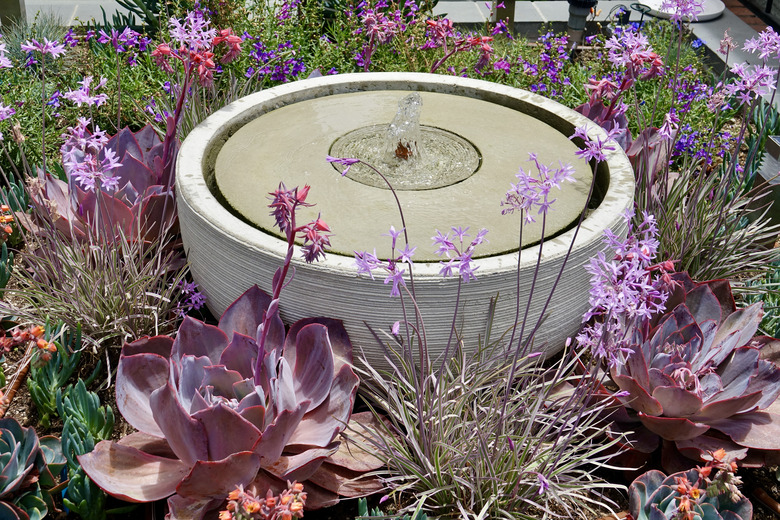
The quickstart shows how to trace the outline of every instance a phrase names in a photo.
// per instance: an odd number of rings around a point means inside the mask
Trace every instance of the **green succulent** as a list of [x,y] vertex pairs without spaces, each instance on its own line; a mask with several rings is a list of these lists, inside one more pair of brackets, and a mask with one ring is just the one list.
[[[666,520],[676,518],[682,512],[682,504],[691,513],[694,520],[749,520],[752,516],[753,508],[749,500],[743,496],[726,493],[714,494],[690,484],[699,482],[700,478],[698,469],[692,469],[667,476],[658,470],[651,470],[637,478],[629,488],[629,512],[634,520]],[[683,480],[688,483],[687,487],[681,483]]]
[[[57,351],[52,354],[52,358],[48,362],[32,367],[27,382],[30,396],[40,415],[40,424],[43,429],[48,428],[50,421],[50,416],[57,411],[56,396],[60,389],[65,388],[65,393],[69,391],[70,385],[65,386],[77,368],[80,360],[81,352],[81,331],[80,327],[73,331],[67,331],[62,334],[60,340],[54,342],[57,346]],[[63,326],[61,322],[52,328],[47,322],[45,335],[45,339],[49,341],[60,336]]]
[[110,438],[114,424],[114,417],[112,409],[106,406],[101,406],[98,395],[87,390],[83,380],[79,380],[65,397],[59,389],[56,395],[57,411],[64,420],[62,436],[62,449],[67,459],[69,471],[69,481],[66,494],[63,499],[65,506],[85,520],[102,520],[106,518],[105,504],[106,494],[86,476],[78,462],[77,457],[93,450],[96,442]]
[[421,511],[414,512],[413,516],[406,514],[402,516],[400,515],[387,515],[378,508],[375,508],[369,512],[367,501],[364,497],[358,500],[358,515],[355,520],[383,519],[402,520],[427,520],[428,518],[426,514]]
[[20,520],[39,520],[45,517],[49,509],[53,507],[49,493],[57,485],[54,475],[58,474],[64,463],[59,440],[52,437],[46,437],[39,440],[34,428],[21,426],[14,418],[0,418],[0,519]]

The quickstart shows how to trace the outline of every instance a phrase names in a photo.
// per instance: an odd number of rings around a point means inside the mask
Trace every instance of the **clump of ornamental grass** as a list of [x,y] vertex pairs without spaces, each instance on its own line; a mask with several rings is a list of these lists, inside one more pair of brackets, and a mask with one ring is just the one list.
[[441,368],[437,360],[428,360],[427,368],[432,374],[420,382],[420,367],[409,363],[402,344],[388,345],[387,360],[392,369],[383,371],[369,366],[360,372],[363,383],[361,391],[378,414],[387,421],[380,440],[372,448],[388,461],[389,473],[384,479],[393,496],[409,511],[419,508],[442,517],[526,519],[552,518],[562,512],[571,517],[596,507],[609,507],[609,500],[601,493],[607,488],[622,488],[617,484],[607,483],[592,472],[605,467],[616,441],[604,442],[601,431],[602,406],[589,403],[590,387],[573,376],[576,357],[568,350],[558,362],[547,368],[535,352],[515,359],[507,354],[504,342],[491,340],[486,330],[485,342],[474,353],[466,353],[459,343]]
[[[479,263],[474,257],[488,230],[470,234],[469,229],[455,226],[447,233],[437,230],[433,240],[439,250],[442,277],[458,276],[458,288],[449,337],[433,338],[425,334],[425,318],[416,309],[413,256],[416,248],[409,245],[404,229],[390,228],[391,258],[381,259],[369,252],[355,252],[358,273],[384,276],[392,297],[400,297],[403,314],[389,332],[373,331],[377,341],[384,347],[387,368],[376,367],[364,361],[362,393],[378,419],[373,435],[366,438],[373,452],[388,464],[388,475],[383,478],[390,495],[398,499],[402,513],[417,509],[440,517],[528,519],[550,518],[562,511],[573,516],[594,505],[609,508],[603,489],[621,487],[601,480],[593,471],[605,467],[618,441],[603,441],[601,417],[607,406],[590,398],[596,384],[590,379],[577,377],[573,369],[584,362],[568,346],[559,360],[546,366],[534,346],[545,340],[534,336],[542,318],[533,323],[527,316],[529,304],[520,299],[534,291],[535,280],[524,294],[518,287],[515,328],[492,338],[490,316],[486,321],[484,334],[477,348],[468,349],[456,328],[462,283],[478,283]],[[503,214],[519,213],[523,224],[542,219],[542,236],[555,200],[553,191],[571,179],[571,165],[543,165],[532,153],[528,172],[523,167],[501,203]],[[586,128],[578,128],[575,135],[583,144],[577,155],[597,165],[617,144]],[[359,159],[328,157],[328,161],[344,165],[344,175]],[[440,357],[432,358],[429,347],[433,341],[446,346]],[[366,164],[392,189],[391,185],[381,172]],[[556,281],[544,306],[548,306],[554,295]],[[404,212],[398,203],[402,225]]]
[[[777,256],[777,252],[766,248],[766,243],[777,234],[779,227],[772,225],[763,211],[766,207],[766,191],[752,190],[752,174],[745,167],[745,158],[755,155],[755,150],[750,150],[743,156],[746,132],[754,106],[775,88],[775,72],[768,67],[739,64],[733,67],[734,78],[710,88],[691,84],[685,79],[679,58],[683,43],[684,19],[695,19],[702,7],[696,2],[685,2],[669,6],[678,25],[678,41],[672,40],[665,58],[656,53],[641,32],[625,29],[606,41],[607,58],[617,68],[612,78],[590,79],[588,102],[576,109],[598,123],[619,141],[632,161],[636,176],[637,226],[643,214],[654,214],[658,227],[659,252],[666,258],[677,260],[677,270],[689,272],[694,279],[750,276],[759,273]],[[709,128],[701,128],[692,134],[690,109],[695,103],[705,103],[712,115]],[[640,100],[639,87],[649,82],[655,82],[656,93],[649,118]],[[741,125],[733,135],[720,130],[733,114],[733,107],[740,107]],[[668,105],[659,103],[662,91],[679,92]],[[632,117],[639,130],[632,136],[629,122]],[[724,53],[733,43],[728,39],[723,42]],[[773,55],[773,50],[761,55]]]
[[0,313],[30,320],[40,320],[48,316],[57,316],[74,329],[80,324],[84,338],[92,347],[93,353],[100,353],[108,346],[116,346],[148,334],[161,334],[174,331],[177,317],[188,304],[181,299],[181,284],[187,271],[182,267],[176,268],[176,254],[165,240],[149,243],[139,240],[131,240],[120,232],[115,240],[88,228],[86,241],[67,237],[52,228],[33,234],[25,232],[25,248],[16,254],[15,284],[5,290],[5,300],[0,303]]
[[[173,329],[176,318],[188,309],[203,304],[190,289],[181,285],[186,272],[176,247],[175,220],[164,217],[173,213],[174,202],[171,191],[173,155],[178,143],[175,136],[175,118],[169,118],[166,139],[153,141],[149,132],[135,134],[141,142],[158,152],[154,158],[144,156],[136,139],[124,133],[113,142],[96,125],[89,130],[90,119],[80,118],[78,126],[83,132],[64,136],[71,145],[62,148],[64,168],[47,157],[47,139],[41,139],[41,165],[32,167],[23,156],[21,167],[9,172],[0,168],[5,183],[24,183],[31,203],[28,209],[19,199],[16,191],[7,192],[15,199],[2,201],[10,207],[23,208],[15,216],[21,227],[24,248],[16,254],[17,274],[13,288],[7,289],[0,309],[4,314],[41,322],[49,316],[58,316],[73,330],[80,326],[85,340],[100,355],[104,346],[115,345],[152,333],[163,333]],[[32,58],[41,60],[40,83],[42,92],[47,92],[46,60],[59,58],[67,51],[64,44],[46,39],[42,42],[32,39],[22,45]],[[106,103],[108,96],[98,92],[103,83],[85,77],[80,88],[61,95],[64,99],[90,110]],[[45,135],[50,106],[45,95],[41,99],[41,136]],[[14,144],[23,150],[24,137],[17,124],[11,130]],[[0,121],[11,118],[16,110],[0,104]],[[0,68],[10,68],[12,64],[0,46]],[[119,201],[124,196],[145,201],[132,207]],[[123,177],[115,174],[123,164],[135,174]],[[88,146],[93,140],[111,144],[111,148]],[[150,200],[156,196],[162,200],[160,208]],[[7,156],[6,141],[0,143]],[[153,176],[164,181],[151,182]],[[83,146],[74,146],[75,139]]]

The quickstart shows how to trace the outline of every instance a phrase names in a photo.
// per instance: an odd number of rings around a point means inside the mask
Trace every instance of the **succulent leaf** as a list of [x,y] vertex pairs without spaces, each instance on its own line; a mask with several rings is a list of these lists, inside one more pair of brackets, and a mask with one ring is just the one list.
[[[780,395],[780,368],[773,362],[762,358],[762,348],[768,348],[766,356],[772,356],[773,339],[754,338],[762,315],[760,303],[736,310],[728,282],[717,280],[696,284],[684,273],[673,275],[678,284],[672,287],[666,303],[671,305],[663,315],[653,317],[647,327],[636,329],[626,362],[611,368],[610,374],[613,382],[622,393],[616,396],[627,412],[623,419],[612,419],[616,431],[645,429],[666,441],[673,441],[685,455],[701,456],[704,444],[711,448],[715,439],[723,438],[722,447],[733,452],[736,446],[758,450],[780,450],[780,415],[767,410]],[[710,439],[705,442],[696,442],[699,437]],[[718,432],[705,436],[710,429]],[[661,457],[667,462],[675,457]]]
[[[338,459],[328,460],[339,449],[338,437],[349,422],[359,381],[351,366],[351,345],[341,322],[318,318],[294,324],[286,335],[281,320],[271,320],[264,349],[259,348],[263,317],[275,303],[255,286],[228,308],[217,327],[185,317],[175,338],[145,338],[123,346],[117,378],[117,397],[122,414],[140,430],[117,443],[99,442],[92,453],[78,457],[84,470],[104,491],[127,500],[148,501],[168,497],[171,518],[202,518],[203,509],[218,507],[226,494],[238,485],[248,485],[265,475],[276,483],[290,479],[302,481],[319,472],[327,459],[329,471],[352,472],[353,476],[382,466],[382,461],[339,455]],[[306,507],[321,507],[338,499],[337,494],[313,491]]]

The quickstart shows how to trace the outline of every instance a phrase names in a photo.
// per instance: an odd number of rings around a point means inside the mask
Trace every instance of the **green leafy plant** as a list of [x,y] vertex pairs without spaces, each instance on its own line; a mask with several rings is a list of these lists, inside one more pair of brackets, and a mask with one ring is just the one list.
[[680,472],[667,476],[660,471],[652,470],[638,477],[629,488],[629,510],[632,518],[636,520],[656,520],[676,518],[695,518],[701,520],[749,520],[753,513],[752,503],[738,490],[740,479],[733,474],[737,465],[725,461],[726,455],[725,449],[707,454],[707,464],[703,467]]
[[62,323],[52,326],[47,322],[43,339],[56,346],[56,351],[49,353],[50,359],[44,363],[34,363],[27,379],[27,386],[32,400],[38,410],[40,425],[44,429],[49,427],[51,415],[57,413],[57,395],[63,391],[67,393],[72,385],[66,385],[79,366],[82,346],[80,327],[77,326],[75,330],[69,329]]
[[415,511],[411,516],[407,514],[403,515],[386,515],[381,509],[377,507],[369,511],[367,500],[361,497],[358,501],[358,515],[355,520],[387,519],[400,520],[428,520],[427,514],[419,510]]
[[106,517],[105,504],[106,494],[86,476],[79,463],[77,457],[93,450],[96,442],[110,438],[114,424],[114,417],[111,407],[101,406],[98,395],[87,390],[85,382],[81,379],[64,397],[61,389],[57,390],[56,397],[57,409],[64,422],[62,434],[62,450],[67,460],[69,477],[67,492],[63,499],[65,506],[78,514],[85,520],[101,520]]
[[12,276],[14,255],[8,251],[8,246],[6,242],[3,241],[0,252],[0,290],[5,289]]
[[59,440],[52,437],[46,437],[39,440],[33,427],[21,427],[16,420],[11,418],[1,418],[0,423],[0,517],[19,520],[42,520],[47,513],[56,511],[50,495],[56,491],[56,482],[55,477],[64,464]]

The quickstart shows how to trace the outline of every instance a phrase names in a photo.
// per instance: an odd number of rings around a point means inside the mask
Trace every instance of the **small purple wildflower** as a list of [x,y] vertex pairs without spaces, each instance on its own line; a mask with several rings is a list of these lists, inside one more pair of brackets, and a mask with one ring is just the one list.
[[404,229],[397,231],[391,226],[389,232],[382,235],[391,237],[391,254],[392,258],[384,261],[379,259],[376,255],[376,249],[373,253],[355,251],[354,253],[358,274],[366,274],[374,281],[373,271],[380,270],[387,274],[383,284],[388,284],[392,283],[391,293],[391,297],[400,296],[400,286],[406,286],[404,275],[406,269],[399,266],[406,265],[410,267],[413,265],[412,257],[417,247],[410,248],[409,244],[405,244],[404,249],[396,256],[396,252],[397,238],[403,233]]
[[210,50],[212,46],[212,41],[217,35],[217,31],[212,27],[211,29],[209,20],[205,19],[202,12],[198,11],[189,11],[184,19],[180,20],[175,17],[169,18],[169,33],[171,38],[187,49],[194,52]]
[[327,162],[339,164],[346,167],[341,173],[342,176],[346,176],[350,170],[351,166],[360,162],[360,160],[355,158],[337,158],[327,155],[326,160]]
[[[760,33],[757,37],[747,40],[744,45],[744,50],[755,53],[758,52],[760,58],[766,63],[769,59],[776,60],[780,59],[780,35],[774,31],[773,27],[769,27]],[[731,45],[733,49],[734,42],[729,38]],[[728,35],[724,35],[725,41]],[[721,48],[725,44],[721,42]]]
[[[90,88],[93,78],[92,76],[86,76],[80,83],[81,87],[72,91],[67,92],[62,96],[79,106],[80,108],[83,104],[90,105],[100,106],[108,100],[108,95],[104,93],[94,95],[90,95]],[[91,89],[94,91],[104,86],[108,80],[103,78]]]
[[[437,229],[436,236],[432,237],[433,242],[438,248],[435,253],[439,256],[446,255],[448,261],[441,261],[440,275],[444,277],[452,276],[456,270],[465,283],[476,279],[475,271],[480,267],[474,265],[473,254],[476,247],[484,242],[484,237],[488,233],[488,229],[481,229],[469,245],[464,247],[466,238],[471,236],[467,233],[469,228],[451,227],[451,232],[444,234]],[[456,240],[460,245],[454,244]]]
[[698,15],[704,11],[704,0],[663,0],[660,7],[661,10],[670,14],[670,19],[674,22],[682,22],[695,21],[698,19]]
[[9,58],[6,55],[7,51],[6,48],[6,44],[0,41],[0,68],[11,68],[13,65]]
[[50,41],[46,37],[43,44],[34,39],[28,40],[19,47],[24,51],[31,53],[37,51],[44,55],[49,54],[55,59],[59,57],[66,52],[65,46],[56,41]]
[[182,318],[190,312],[200,310],[204,305],[206,301],[206,296],[201,293],[198,289],[198,285],[193,282],[188,282],[184,280],[181,280],[178,285],[180,294],[180,299],[174,312],[178,317]]
[[574,134],[569,139],[582,138],[584,147],[576,152],[575,155],[588,161],[595,160],[600,163],[607,160],[605,151],[615,151],[615,146],[611,145],[608,140],[613,138],[616,129],[608,133],[606,140],[600,137],[594,139],[589,136],[587,132],[587,125],[581,127],[577,127]]
[[531,210],[538,209],[537,214],[546,214],[556,199],[550,199],[549,195],[553,188],[561,189],[561,184],[565,181],[574,182],[573,173],[573,166],[559,161],[560,168],[554,169],[540,163],[537,158],[536,154],[530,154],[530,159],[535,165],[538,172],[538,178],[522,168],[516,176],[519,182],[511,185],[500,205],[504,207],[501,213],[505,215],[521,210],[526,223],[536,222]]
[[651,264],[656,255],[659,243],[656,239],[657,228],[654,216],[644,213],[642,221],[635,230],[632,222],[633,214],[629,212],[625,217],[628,224],[628,236],[624,240],[607,229],[604,242],[615,251],[614,259],[608,261],[602,251],[584,268],[591,273],[590,310],[583,316],[583,323],[595,317],[599,320],[584,327],[577,340],[580,345],[591,350],[594,356],[605,359],[611,367],[622,361],[623,355],[628,353],[627,342],[635,326],[648,320],[654,315],[664,310],[668,295],[659,278],[653,276],[655,271],[665,272],[673,267],[670,261],[655,266]]
[[770,93],[775,87],[775,82],[777,71],[768,66],[749,66],[745,63],[737,63],[732,66],[730,70],[737,77],[722,88],[727,95],[736,97],[740,104],[750,104],[753,100]]
[[3,105],[0,101],[0,121],[7,119],[17,112],[16,111],[13,107]]

